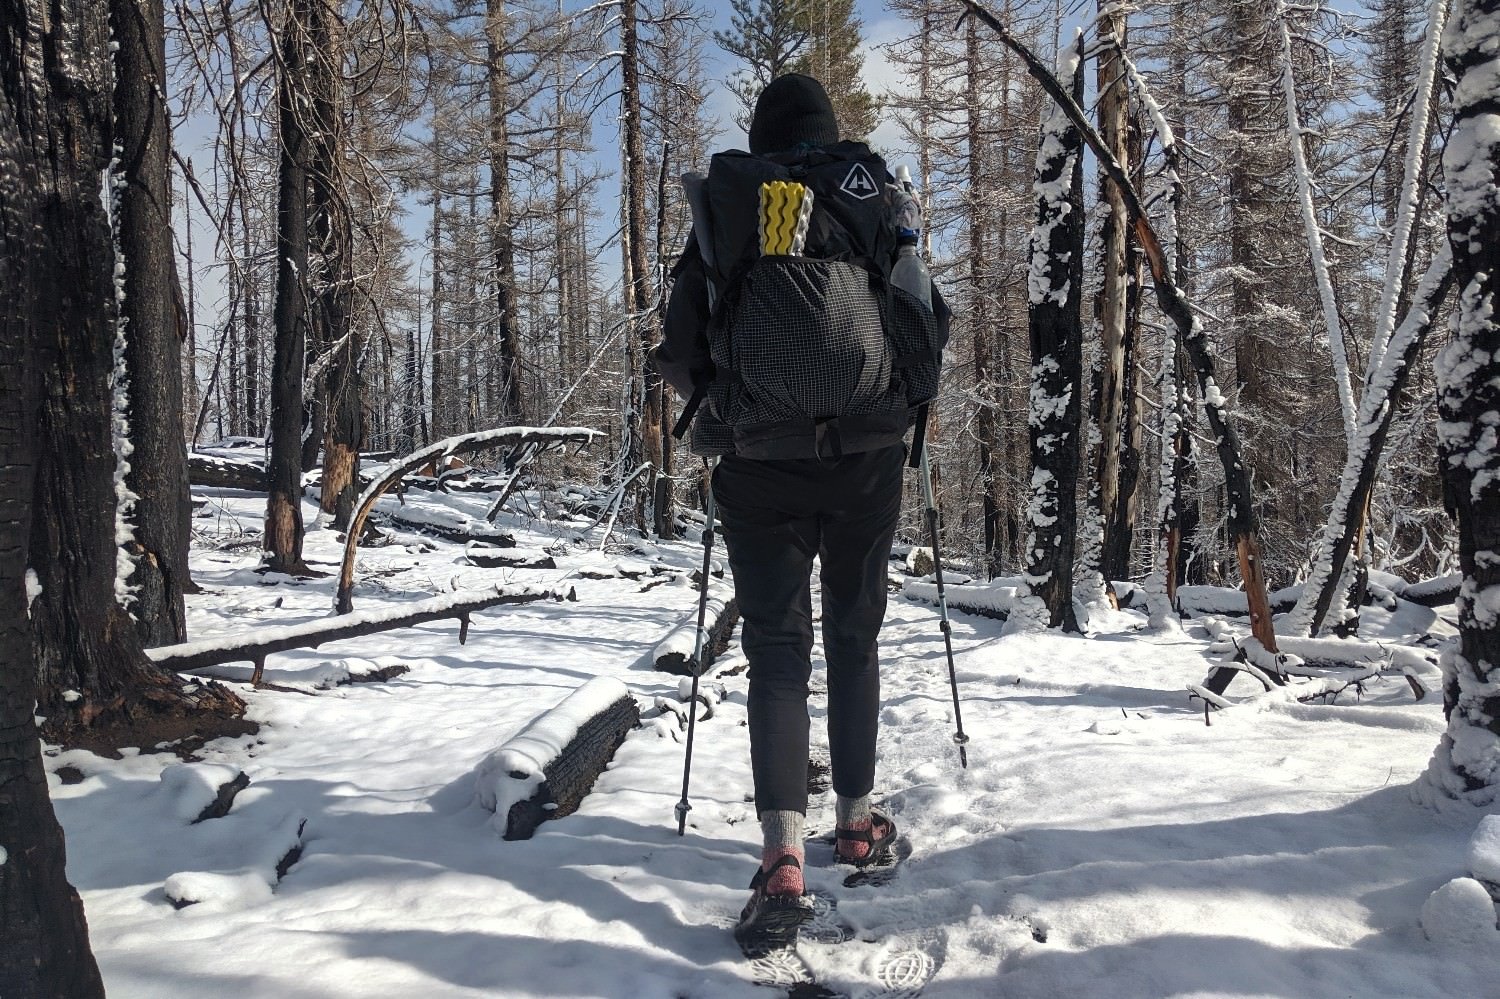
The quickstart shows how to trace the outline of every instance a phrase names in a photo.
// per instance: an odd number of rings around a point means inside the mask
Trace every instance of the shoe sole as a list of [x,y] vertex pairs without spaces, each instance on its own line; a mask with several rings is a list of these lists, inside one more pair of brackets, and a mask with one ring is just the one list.
[[814,911],[799,900],[778,901],[773,898],[767,900],[753,918],[737,926],[734,931],[734,937],[747,957],[756,958],[775,950],[786,949],[795,945],[801,926],[813,919]]

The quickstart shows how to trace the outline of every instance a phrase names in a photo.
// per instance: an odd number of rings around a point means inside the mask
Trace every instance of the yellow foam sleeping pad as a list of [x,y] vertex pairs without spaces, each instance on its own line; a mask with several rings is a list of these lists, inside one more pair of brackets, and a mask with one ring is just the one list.
[[804,248],[813,200],[813,190],[797,182],[774,181],[761,184],[760,191],[759,235],[761,255],[800,255]]

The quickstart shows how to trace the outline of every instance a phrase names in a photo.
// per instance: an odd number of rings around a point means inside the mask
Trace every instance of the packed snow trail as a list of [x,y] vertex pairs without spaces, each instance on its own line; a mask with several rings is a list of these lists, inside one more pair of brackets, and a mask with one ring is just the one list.
[[[466,647],[440,622],[271,659],[266,679],[306,692],[249,692],[259,736],[213,743],[186,772],[171,754],[132,754],[117,762],[74,751],[49,758],[52,787],[107,987],[113,999],[196,999],[215,994],[282,999],[515,996],[766,997],[728,932],[758,858],[758,828],[751,803],[743,675],[723,678],[729,697],[697,732],[688,834],[675,835],[683,747],[673,718],[650,718],[629,737],[577,814],[541,826],[532,840],[504,843],[475,799],[475,769],[485,755],[594,675],[618,676],[647,710],[679,680],[650,670],[651,648],[696,606],[685,572],[701,557],[692,543],[642,547],[626,569],[682,568],[670,581],[578,578],[578,569],[610,570],[623,556],[598,554],[586,520],[567,527],[511,519],[519,542],[556,552],[557,571],[486,572],[463,565],[461,545],[415,539],[361,553],[360,606],[397,605],[460,586],[505,582],[577,585],[578,604],[525,605],[476,617]],[[809,867],[809,887],[833,897],[853,940],[798,945],[820,982],[848,996],[904,995],[893,975],[930,959],[923,996],[1483,997],[1500,995],[1500,933],[1449,907],[1435,924],[1469,926],[1429,942],[1417,920],[1430,894],[1464,870],[1477,815],[1447,819],[1419,809],[1407,793],[1443,730],[1437,696],[1414,704],[1404,681],[1374,681],[1364,701],[1325,706],[1266,700],[1215,715],[1210,727],[1182,690],[1205,673],[1203,628],[1164,638],[1136,631],[1144,617],[1124,612],[1093,622],[1097,637],[1001,636],[998,622],[954,613],[954,639],[971,766],[959,769],[936,610],[893,594],[882,639],[882,736],[877,788],[915,850],[887,885],[843,888],[840,868]],[[210,498],[193,567],[206,592],[189,600],[195,638],[316,619],[327,613],[333,581],[271,585],[250,571],[259,553],[237,526],[257,522],[264,499],[228,493]],[[207,787],[242,768],[253,780],[226,817],[189,826]],[[317,689],[346,671],[400,663],[413,671],[389,683]],[[303,818],[303,854],[278,883],[266,859]],[[482,516],[484,496],[411,494],[407,503]],[[1369,610],[1370,634],[1415,635],[1435,623]],[[333,531],[311,530],[307,557],[326,564],[338,558]],[[186,880],[205,900],[174,910],[163,887]],[[832,824],[831,793],[814,798],[809,829]],[[822,740],[823,703],[814,697],[814,741]]]

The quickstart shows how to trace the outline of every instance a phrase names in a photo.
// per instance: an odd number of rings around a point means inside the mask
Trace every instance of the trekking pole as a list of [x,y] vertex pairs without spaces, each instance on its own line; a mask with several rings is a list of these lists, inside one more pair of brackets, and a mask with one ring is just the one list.
[[705,506],[705,526],[703,534],[703,557],[700,579],[696,637],[693,659],[693,673],[689,705],[688,724],[681,797],[675,808],[679,836],[684,836],[687,814],[690,810],[689,789],[697,705],[699,697],[699,679],[703,671],[702,656],[704,651],[707,598],[714,538],[715,507],[712,483],[713,462],[708,463],[710,475]]
[[967,768],[966,746],[969,740],[963,729],[951,637],[951,626],[946,600],[939,544],[938,513],[925,438],[925,418],[918,423],[918,436],[913,445],[920,450],[920,466],[928,529],[931,543],[941,621],[941,629],[944,639],[956,729],[953,739],[959,750],[961,766]]

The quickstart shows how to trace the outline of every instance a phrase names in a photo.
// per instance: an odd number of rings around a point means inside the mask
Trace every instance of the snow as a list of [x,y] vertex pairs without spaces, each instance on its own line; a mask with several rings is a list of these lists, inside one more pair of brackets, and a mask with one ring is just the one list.
[[106,207],[115,260],[113,270],[116,316],[110,380],[112,445],[116,460],[114,472],[116,567],[114,592],[118,604],[128,608],[135,602],[137,587],[128,582],[136,569],[135,558],[130,550],[135,538],[132,516],[139,497],[127,485],[134,448],[131,440],[129,380],[126,355],[128,318],[124,314],[126,262],[120,243],[119,229],[120,197],[128,181],[120,159],[123,150],[117,143],[113,148],[114,154],[103,175],[103,201]]
[[1496,909],[1483,885],[1471,878],[1455,878],[1434,892],[1423,906],[1421,914],[1421,925],[1428,939],[1439,945],[1463,948],[1500,948],[1500,931],[1496,927]]
[[189,822],[199,817],[207,806],[213,803],[221,786],[234,780],[238,772],[235,768],[221,764],[196,763],[169,766],[160,773],[159,778],[163,792],[171,801],[171,811],[180,821]]
[[[93,944],[111,999],[193,999],[220,994],[259,999],[477,999],[482,996],[766,997],[728,934],[760,852],[750,789],[744,675],[716,674],[727,694],[697,726],[688,835],[675,835],[683,756],[671,719],[633,731],[576,814],[542,825],[530,841],[502,842],[474,794],[482,762],[498,746],[597,676],[646,704],[678,696],[680,678],[651,671],[649,653],[696,606],[694,587],[572,576],[578,603],[537,602],[477,615],[464,647],[448,621],[351,640],[334,655],[303,648],[271,658],[268,681],[349,658],[375,663],[397,657],[413,671],[390,682],[287,692],[238,685],[261,732],[208,744],[186,771],[171,753],[127,753],[119,760],[49,749],[48,784],[68,839],[68,875],[83,897]],[[924,997],[1112,997],[1399,996],[1409,999],[1493,996],[1500,960],[1472,887],[1433,894],[1464,871],[1477,815],[1454,823],[1415,802],[1411,793],[1443,728],[1441,697],[1416,701],[1398,675],[1330,705],[1280,701],[1214,713],[1209,726],[1181,688],[1205,675],[1212,638],[1198,621],[1171,635],[1140,631],[1145,615],[1129,610],[1090,619],[1096,635],[1004,634],[1001,622],[954,612],[952,635],[970,767],[959,769],[938,611],[920,600],[891,599],[881,643],[883,701],[876,791],[911,838],[915,853],[887,887],[842,888],[842,871],[809,865],[811,890],[834,895],[858,938],[837,946],[804,941],[799,949],[835,989],[878,996],[881,961],[917,952],[938,966]],[[597,555],[598,533],[502,515],[522,546],[558,550],[558,570],[481,570],[461,564],[462,546],[437,540],[430,551],[363,549],[360,598],[373,612],[431,598],[438,589],[558,584],[564,575],[626,555],[622,546]],[[323,619],[334,580],[265,585],[254,549],[216,548],[216,520],[200,519],[187,623],[195,641]],[[184,817],[221,775],[242,771],[252,780],[226,816],[193,825]],[[225,540],[264,508],[254,495],[201,495],[221,513]],[[632,558],[681,570],[698,566],[702,549],[685,541],[642,547]],[[1383,644],[1415,647],[1407,613],[1370,609],[1364,619]],[[485,495],[411,495],[408,504],[483,512]],[[334,531],[310,529],[305,557],[327,566],[341,554]],[[826,759],[826,695],[812,700],[814,754]],[[831,795],[814,797],[808,824],[821,831],[833,823]],[[274,867],[300,841],[301,857],[278,880]],[[1001,603],[1013,580],[974,589]],[[1259,686],[1241,678],[1227,696],[1252,697]],[[823,687],[822,648],[815,646],[814,688]],[[75,766],[83,781],[64,785],[56,770]],[[1456,960],[1451,943],[1479,939]],[[743,663],[737,640],[725,659]]]
[[1482,818],[1469,845],[1467,867],[1473,877],[1492,886],[1492,891],[1500,892],[1500,814],[1491,814]]
[[28,612],[35,601],[43,592],[43,587],[37,574],[33,568],[27,568],[25,575],[25,587]]

